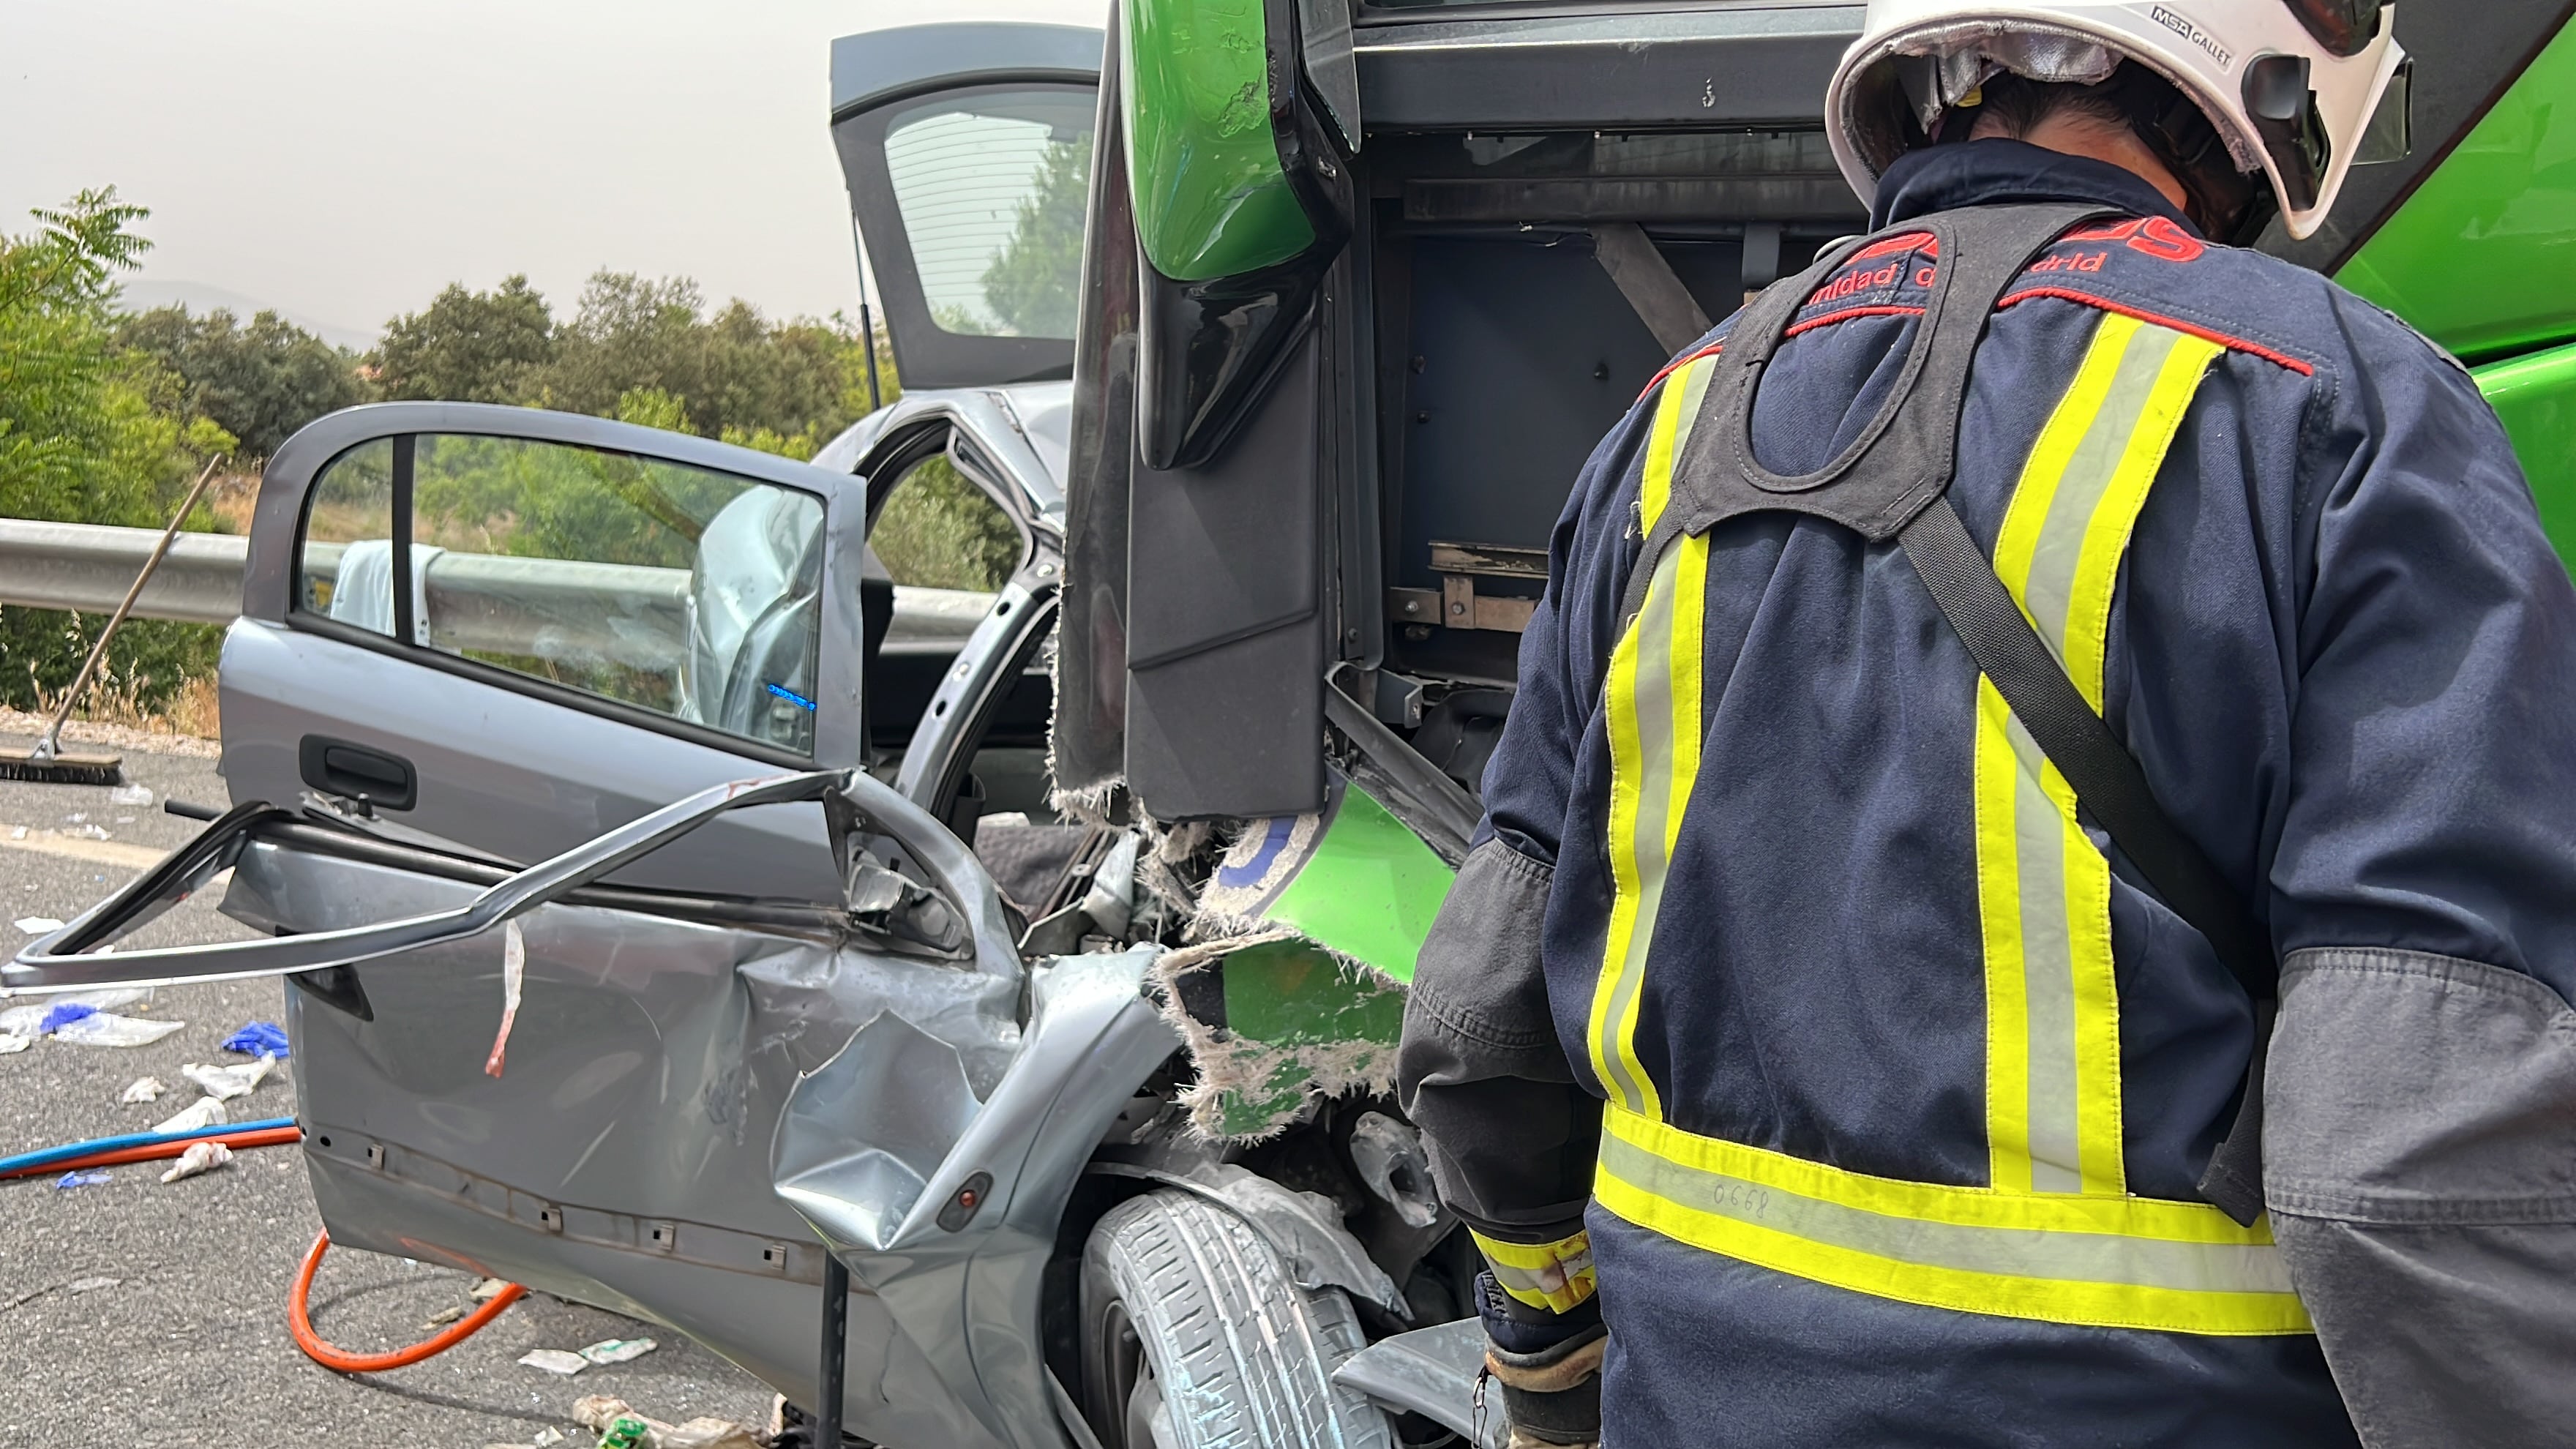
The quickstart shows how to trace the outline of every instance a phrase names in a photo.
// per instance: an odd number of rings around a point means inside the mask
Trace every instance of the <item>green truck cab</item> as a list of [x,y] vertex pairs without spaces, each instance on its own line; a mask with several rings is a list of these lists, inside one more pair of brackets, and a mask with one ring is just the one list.
[[[1324,996],[1303,1015],[1282,1006],[1270,948],[1215,967],[1247,1009],[1273,1022],[1344,1020],[1347,997],[1397,989],[1477,812],[1474,793],[1511,698],[1518,633],[1544,580],[1547,534],[1587,453],[1677,348],[1865,219],[1827,153],[1820,100],[1862,9],[1820,4],[1339,3],[1331,0],[1119,0],[1106,31],[1069,369],[1074,388],[1052,766],[1058,791],[1162,822],[1216,820],[1242,839],[1200,909],[1249,939],[1284,928],[1354,968],[1338,985],[1296,972]],[[2410,322],[2470,366],[2513,434],[2553,538],[2576,547],[2576,33],[2563,0],[2500,0],[2399,29],[2413,57],[2405,154],[2353,170],[2335,216],[2304,242],[2272,229],[2260,246],[2328,273]],[[1204,1124],[1234,1133],[1277,1131],[1319,1083],[1383,1080],[1383,1073],[1300,1075],[1284,1042],[1200,1102]]]
[[[1120,782],[1157,818],[1266,816],[1324,806],[1328,691],[1336,687],[1470,792],[1510,684],[1516,629],[1542,574],[1547,533],[1587,452],[1683,339],[1863,220],[1824,149],[1820,97],[1860,8],[1820,5],[1591,6],[1124,0],[1111,26],[1076,354],[1065,659],[1056,751],[1062,786]],[[2357,168],[2330,225],[2302,243],[2273,230],[2261,246],[2334,275],[2469,363],[2508,423],[2554,534],[2576,541],[2576,45],[2565,4],[2507,2],[2396,21],[2413,54],[2411,147],[2402,160]]]

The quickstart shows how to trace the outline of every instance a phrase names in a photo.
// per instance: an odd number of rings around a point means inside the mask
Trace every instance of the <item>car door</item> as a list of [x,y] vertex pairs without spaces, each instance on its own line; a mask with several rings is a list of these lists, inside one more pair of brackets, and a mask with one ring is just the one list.
[[[241,618],[227,633],[219,667],[225,775],[233,799],[356,812],[407,836],[509,861],[543,860],[709,784],[791,769],[858,765],[859,613],[855,581],[823,568],[825,557],[859,551],[865,516],[856,480],[765,454],[602,419],[472,404],[396,403],[345,410],[302,429],[266,467],[250,533]],[[818,811],[730,819],[632,866],[624,883],[722,893],[837,898]]]
[[[1020,1041],[1026,980],[991,878],[944,825],[858,766],[864,485],[850,476],[674,434],[528,410],[404,403],[351,410],[312,425],[277,454],[255,511],[244,611],[223,652],[226,772],[234,807],[194,843],[0,972],[11,991],[283,974],[304,1147],[321,1216],[335,1243],[454,1264],[671,1325],[810,1401],[824,1249],[773,1189],[771,1151],[792,1091],[870,1023],[890,1018],[953,1057],[969,1090],[990,1093]],[[870,1433],[928,1443],[994,1442],[883,1306],[862,1290],[849,1310],[850,1422]],[[266,938],[151,951],[105,950],[173,899],[221,883],[224,911]]]

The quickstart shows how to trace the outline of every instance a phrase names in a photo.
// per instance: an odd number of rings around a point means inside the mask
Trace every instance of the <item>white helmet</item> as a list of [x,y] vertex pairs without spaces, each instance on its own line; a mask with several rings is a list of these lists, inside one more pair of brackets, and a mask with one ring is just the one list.
[[2094,85],[2111,78],[2124,58],[2149,69],[2198,106],[2240,173],[2266,176],[2291,236],[2304,239],[2322,223],[2405,56],[2393,37],[2395,7],[2376,0],[2056,0],[2052,3],[1974,3],[1970,0],[1869,0],[1863,34],[1846,53],[1829,87],[1826,104],[1832,152],[1863,201],[1873,200],[1878,178],[1898,156],[1940,134],[1946,112],[1975,101],[1983,84],[2005,71],[2039,81]]

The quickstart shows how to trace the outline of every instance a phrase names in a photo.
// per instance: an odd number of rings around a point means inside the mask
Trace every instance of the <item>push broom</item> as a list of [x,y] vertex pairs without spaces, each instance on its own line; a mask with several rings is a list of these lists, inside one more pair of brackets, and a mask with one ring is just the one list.
[[208,485],[224,458],[219,454],[208,462],[114,613],[100,633],[77,675],[60,699],[42,736],[28,751],[0,750],[0,780],[113,786],[121,782],[121,756],[64,752],[59,737],[70,713],[105,658],[110,643],[175,540],[183,522]]

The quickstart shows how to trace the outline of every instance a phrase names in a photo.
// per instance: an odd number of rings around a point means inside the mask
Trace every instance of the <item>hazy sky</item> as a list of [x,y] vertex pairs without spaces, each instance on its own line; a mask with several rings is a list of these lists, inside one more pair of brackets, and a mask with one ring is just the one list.
[[950,5],[861,0],[430,0],[401,6],[365,0],[0,0],[0,232],[26,229],[26,211],[106,183],[152,210],[144,280],[224,289],[333,327],[370,334],[394,313],[416,310],[450,280],[480,288],[523,270],[563,313],[596,268],[696,277],[713,302],[738,294],[773,314],[855,312],[856,270],[844,189],[828,134],[828,48],[835,35],[929,20],[1023,18],[1098,24],[1106,5],[1083,0],[958,0]]

